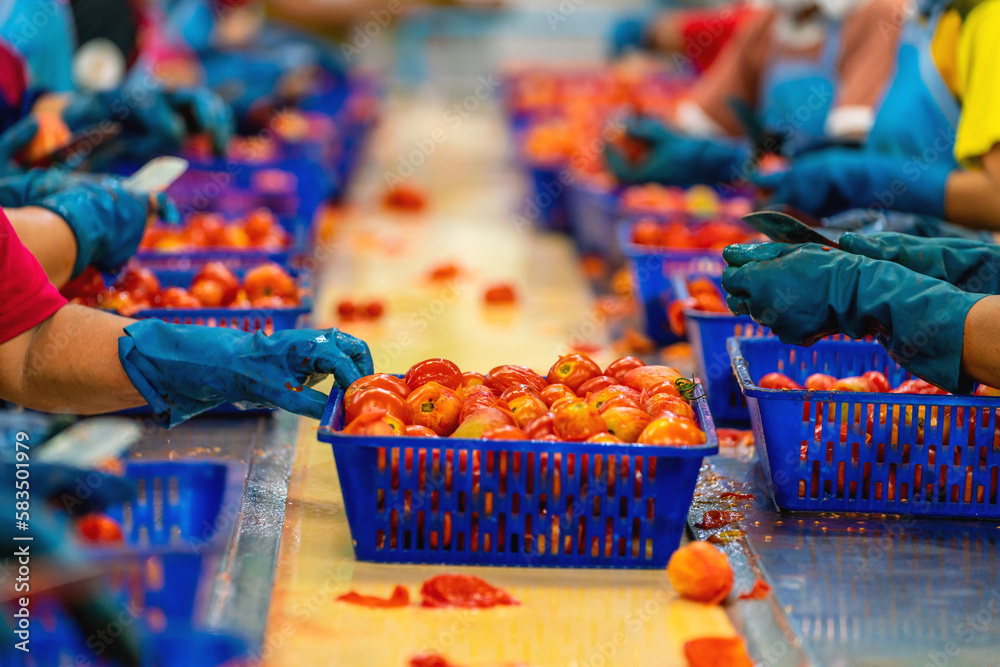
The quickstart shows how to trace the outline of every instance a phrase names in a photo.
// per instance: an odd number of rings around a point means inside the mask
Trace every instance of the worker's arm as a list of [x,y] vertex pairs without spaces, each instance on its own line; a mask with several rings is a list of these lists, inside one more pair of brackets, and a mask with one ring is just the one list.
[[29,206],[21,208],[9,208],[4,210],[20,240],[39,262],[51,283],[59,288],[65,285],[71,278],[77,254],[77,243],[75,235],[67,222],[51,211],[41,207]]
[[963,372],[977,381],[992,387],[1000,387],[1000,296],[990,296],[980,301],[970,310],[965,323],[962,363]]
[[982,159],[982,169],[976,170],[955,169],[948,177],[945,195],[945,211],[948,220],[967,227],[996,230],[1000,231],[1000,144],[996,144]]
[[124,372],[118,356],[118,340],[132,320],[94,309],[68,304],[37,326],[0,345],[0,398],[30,408],[49,412],[91,414],[118,410],[143,405],[145,401]]

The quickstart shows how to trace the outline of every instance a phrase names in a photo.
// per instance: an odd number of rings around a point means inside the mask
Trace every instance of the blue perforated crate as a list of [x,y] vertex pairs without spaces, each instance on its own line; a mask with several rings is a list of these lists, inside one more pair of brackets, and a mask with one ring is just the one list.
[[631,229],[636,220],[627,220],[620,223],[617,228],[618,242],[625,255],[638,302],[645,322],[646,334],[660,345],[667,345],[681,340],[670,328],[667,317],[667,308],[677,297],[673,280],[674,276],[711,275],[721,275],[725,265],[721,252],[685,249],[667,249],[640,245],[632,242]]
[[570,222],[570,227],[578,252],[583,255],[593,255],[603,258],[614,269],[623,263],[622,251],[615,233],[615,225],[618,215],[619,191],[602,187],[577,176],[567,187],[566,199]]
[[123,505],[108,507],[105,513],[122,526],[124,541],[122,545],[95,546],[88,548],[88,552],[109,555],[128,553],[196,553],[224,549],[233,532],[241,505],[245,470],[241,463],[217,461],[185,461],[129,460],[126,465],[124,477],[136,486],[135,498]]
[[137,633],[145,658],[140,664],[144,667],[215,667],[248,655],[248,646],[243,639],[196,629],[200,610],[214,573],[214,564],[200,556],[184,555],[168,555],[98,561],[94,564],[106,568],[98,586],[111,603],[115,620],[103,632],[84,636],[57,600],[44,593],[36,593],[31,599],[30,652],[26,653],[7,645],[0,650],[0,664],[12,667],[43,667],[69,665],[111,666],[108,647],[126,628]]
[[[733,372],[727,346],[727,339],[734,336],[751,337],[771,335],[769,328],[755,323],[750,316],[687,309],[684,313],[687,337],[691,345],[699,379],[704,383],[709,407],[716,425],[743,428],[749,426],[750,420],[745,398]],[[686,277],[674,276],[674,290],[677,299],[688,298],[688,280],[703,278],[710,279],[722,295],[721,276],[693,276]]]
[[734,338],[728,343],[733,365],[748,404],[757,446],[775,504],[780,509],[806,511],[837,511],[912,514],[937,517],[1000,518],[997,501],[1000,448],[996,448],[1000,399],[988,397],[760,389],[755,382],[768,372],[782,372],[801,384],[812,373],[824,373],[838,377],[858,376],[868,371],[883,371],[894,388],[910,377],[877,342],[821,341],[808,348],[783,344],[775,338]]
[[535,221],[539,228],[544,230],[565,232],[570,230],[570,220],[566,179],[562,175],[566,173],[566,169],[558,165],[543,165],[525,161],[524,165],[529,181],[529,192],[528,199],[518,212]]
[[707,444],[693,447],[530,441],[508,441],[349,436],[339,433],[344,419],[343,392],[337,390],[331,396],[320,425],[319,439],[332,444],[357,559],[378,562],[513,566],[615,568],[662,568],[679,544],[703,457],[718,452],[717,438],[704,397],[693,402],[697,420],[707,434]]

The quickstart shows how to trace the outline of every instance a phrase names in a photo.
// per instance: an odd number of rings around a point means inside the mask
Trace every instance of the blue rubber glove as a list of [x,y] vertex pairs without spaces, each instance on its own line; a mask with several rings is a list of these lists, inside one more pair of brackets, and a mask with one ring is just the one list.
[[809,346],[825,336],[842,332],[855,339],[875,335],[894,360],[914,374],[952,393],[971,393],[975,383],[960,371],[965,319],[972,306],[987,295],[969,293],[940,280],[917,273],[893,262],[880,261],[814,244],[795,245],[771,243],[759,245],[732,245],[725,249],[724,257],[729,266],[723,271],[722,284],[728,293],[727,304],[734,314],[750,314],[755,321],[770,327],[783,343]]
[[890,209],[944,219],[944,198],[946,181],[951,170],[951,166],[919,163],[913,158],[848,149],[830,149],[806,154],[797,159],[787,171],[753,175],[750,180],[758,187],[775,191],[768,202],[772,204],[784,204],[813,215],[824,217],[849,209],[862,208]]
[[630,16],[619,19],[614,26],[610,38],[610,58],[619,58],[629,52],[641,50],[647,47],[648,41],[647,31],[648,17],[643,15],[641,16]]
[[360,377],[374,373],[368,346],[362,341],[333,329],[321,330],[289,330],[276,332],[269,336],[224,328],[174,325],[157,320],[144,320],[128,326],[119,341],[119,358],[130,379],[158,416],[163,416],[170,427],[226,402],[241,408],[272,407],[320,419],[328,397],[310,387],[332,373],[339,385],[346,388]]
[[967,292],[983,294],[1000,294],[1000,246],[976,240],[952,238],[924,238],[889,232],[864,235],[846,233],[841,236],[840,243],[843,250],[873,259],[890,261],[905,267],[910,270],[952,284]]
[[22,205],[38,206],[49,210],[60,216],[71,228],[77,240],[77,253],[72,276],[77,277],[88,266],[92,265],[104,272],[110,272],[121,266],[136,253],[146,228],[147,221],[151,215],[159,215],[169,220],[179,219],[178,211],[164,194],[153,196],[145,193],[134,193],[124,188],[118,180],[109,177],[93,182],[80,181],[37,199],[28,199]]
[[749,145],[743,142],[695,138],[689,137],[668,128],[661,123],[652,119],[640,118],[629,121],[625,131],[628,138],[648,145],[648,154],[633,162],[625,155],[620,146],[609,144],[605,156],[608,167],[622,182],[633,183],[657,182],[674,185],[713,184],[719,182],[728,182],[742,177],[743,167],[751,153]]
[[928,238],[959,238],[991,243],[993,238],[991,233],[984,231],[977,231],[955,225],[933,217],[895,211],[877,211],[870,209],[851,209],[822,220],[822,228],[827,229],[868,235],[873,233],[890,232]]
[[156,88],[133,81],[114,91],[91,93],[74,93],[62,115],[68,126],[75,131],[96,125],[104,121],[115,121],[123,124],[123,135],[119,140],[124,142],[129,157],[142,160],[177,151],[186,135],[207,134],[212,138],[213,148],[218,155],[223,156],[234,131],[234,122],[231,109],[217,94],[205,88],[191,88],[172,91]]
[[7,176],[23,173],[24,168],[14,160],[15,156],[26,147],[36,134],[38,127],[37,122],[34,117],[29,115],[17,122],[0,134],[0,176]]

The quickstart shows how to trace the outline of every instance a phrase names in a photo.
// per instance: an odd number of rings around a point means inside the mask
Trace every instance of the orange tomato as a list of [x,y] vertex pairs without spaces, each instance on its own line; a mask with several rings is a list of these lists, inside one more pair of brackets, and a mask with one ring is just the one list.
[[298,288],[292,276],[280,266],[274,263],[267,263],[250,270],[245,277],[243,286],[247,296],[252,302],[261,297],[276,296],[291,303],[298,303]]
[[638,438],[638,444],[659,445],[692,446],[704,444],[706,440],[705,434],[693,421],[672,415],[658,417],[648,424]]

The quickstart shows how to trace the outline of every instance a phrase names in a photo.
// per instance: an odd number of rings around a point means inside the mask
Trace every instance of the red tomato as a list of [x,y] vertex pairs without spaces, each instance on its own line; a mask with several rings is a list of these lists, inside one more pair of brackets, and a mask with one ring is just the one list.
[[681,395],[675,381],[666,381],[652,387],[643,392],[645,396],[653,396],[659,394],[666,394],[666,395],[680,398]]
[[435,281],[442,281],[451,280],[457,277],[460,272],[460,268],[456,265],[451,263],[436,266],[430,271],[429,276],[430,280]]
[[247,272],[244,281],[244,289],[249,299],[253,301],[261,297],[276,296],[298,303],[298,288],[292,276],[280,266],[274,263],[268,263],[257,267]]
[[600,412],[603,412],[605,405],[614,398],[622,397],[626,399],[631,403],[628,407],[638,407],[641,399],[641,393],[622,385],[614,385],[592,393],[586,398],[587,402]]
[[820,373],[816,373],[808,377],[805,382],[805,389],[812,391],[828,391],[833,389],[838,379],[832,376]]
[[354,321],[356,317],[355,305],[349,301],[345,300],[338,303],[337,308],[337,312],[338,316],[341,321]]
[[517,384],[527,384],[541,392],[546,386],[545,379],[527,367],[512,365],[503,365],[493,369],[485,376],[485,385],[498,395],[502,394],[508,387]]
[[460,416],[460,421],[464,422],[468,417],[479,409],[497,407],[499,400],[486,386],[472,386],[466,393],[462,405]]
[[346,434],[373,436],[401,436],[405,434],[406,425],[399,419],[383,411],[379,411],[362,413],[358,418],[348,424],[342,432]]
[[462,383],[462,373],[458,366],[452,362],[442,358],[434,358],[419,362],[411,367],[407,373],[404,380],[411,389],[415,389],[428,382],[435,381],[452,390],[457,389]]
[[659,223],[651,219],[642,219],[635,223],[632,228],[632,242],[638,245],[651,246],[657,246],[661,245],[661,228]]
[[559,358],[549,370],[546,379],[549,384],[564,384],[576,394],[580,385],[602,374],[601,368],[587,355],[577,353],[565,355]]
[[170,287],[163,291],[160,296],[159,301],[160,305],[165,308],[201,308],[201,303],[186,290],[178,287]]
[[436,438],[440,436],[428,427],[419,425],[407,425],[405,429],[404,435],[412,437],[432,437]]
[[911,394],[949,395],[945,391],[919,378],[913,378],[902,383],[890,393]]
[[489,608],[497,606],[507,606],[520,604],[504,591],[491,585],[480,578],[469,575],[451,575],[447,574],[433,577],[424,583],[421,588],[422,606],[432,608],[456,607],[461,608]]
[[468,388],[474,386],[484,385],[485,380],[485,376],[480,373],[470,371],[462,373],[461,388]]
[[160,294],[161,286],[155,275],[148,269],[140,267],[131,267],[118,278],[112,287],[119,291],[129,292],[136,300],[143,300],[151,302]]
[[97,543],[117,543],[123,541],[123,532],[121,526],[113,519],[101,513],[91,513],[76,519],[77,532],[87,541]]
[[540,391],[540,396],[547,406],[551,407],[554,402],[565,397],[573,398],[577,397],[575,393],[563,384],[553,384],[545,387]]
[[273,229],[278,223],[273,213],[269,210],[265,208],[258,208],[247,216],[243,226],[245,231],[251,240],[257,242],[271,234]]
[[581,442],[594,435],[608,431],[607,426],[596,409],[579,399],[576,399],[562,406],[553,407],[554,416],[554,428],[556,435],[566,440]]
[[366,314],[368,319],[375,320],[380,319],[384,313],[384,304],[380,301],[375,300],[368,303],[366,307]]
[[793,380],[785,375],[780,373],[768,373],[759,380],[757,384],[759,388],[770,389],[801,390],[804,388]]
[[100,272],[92,266],[88,266],[84,270],[77,278],[67,283],[60,291],[63,296],[69,300],[76,298],[86,299],[91,298],[95,299],[105,290],[105,286],[103,278]]
[[696,298],[692,297],[673,301],[668,305],[667,312],[667,318],[671,331],[676,335],[680,337],[686,336],[686,323],[684,311],[697,308],[698,302]]
[[705,278],[698,278],[687,283],[688,292],[690,296],[694,297],[705,296],[719,297],[718,289],[712,281]]
[[425,192],[417,186],[409,183],[401,183],[396,185],[386,192],[383,197],[383,203],[386,208],[397,210],[415,212],[423,210],[427,204],[427,200]]
[[361,390],[352,396],[350,404],[345,406],[345,422],[350,423],[362,414],[373,412],[384,412],[399,419],[405,424],[410,423],[410,412],[408,408],[408,402],[397,394],[389,390],[375,387],[371,387]]
[[526,384],[519,384],[517,385],[513,385],[504,390],[500,396],[502,400],[509,402],[516,398],[527,395],[530,395],[541,399],[541,393],[531,386]]
[[633,356],[627,356],[618,359],[608,365],[603,374],[613,378],[620,384],[626,372],[645,365],[643,361]]
[[638,444],[661,445],[675,445],[679,446],[704,444],[706,440],[705,433],[691,420],[678,417],[674,415],[658,417],[648,424],[639,437]]
[[[425,426],[441,436],[450,435],[459,425],[462,403],[452,390],[435,381],[429,381],[414,389],[405,402],[410,420],[413,424]],[[359,394],[359,401],[363,400],[364,394]]]
[[585,442],[592,443],[615,444],[624,444],[624,441],[610,433],[599,433],[587,439]]
[[529,440],[529,436],[521,428],[510,425],[504,425],[486,431],[482,436],[483,439],[492,440]]
[[192,297],[198,300],[202,307],[217,308],[223,306],[224,290],[220,284],[213,280],[201,280],[192,284],[190,292]]
[[834,391],[863,392],[872,392],[876,391],[874,383],[867,378],[860,376],[843,378],[839,379],[832,389]]
[[182,235],[193,245],[200,246],[217,246],[224,244],[226,223],[222,217],[214,213],[199,212],[191,215]]
[[242,227],[235,225],[227,225],[224,229],[221,237],[216,245],[223,247],[240,248],[247,248],[252,246],[252,242],[250,238]]
[[517,294],[515,289],[512,285],[504,283],[491,286],[484,293],[484,302],[491,305],[514,304],[517,300]]
[[656,394],[649,397],[642,402],[642,408],[649,414],[654,417],[658,417],[670,414],[683,418],[690,419],[694,419],[694,412],[690,405],[682,399],[668,394]]
[[554,413],[550,412],[536,418],[527,424],[524,428],[530,439],[535,440],[539,440],[547,436],[554,436]]
[[881,393],[886,393],[890,392],[892,388],[886,376],[882,373],[878,371],[870,371],[863,374],[862,378],[866,379],[873,388],[873,391]]
[[602,391],[604,389],[618,385],[617,381],[613,378],[605,375],[599,375],[585,382],[578,387],[577,392],[580,397],[588,397],[590,394]]
[[379,373],[363,377],[356,381],[345,391],[344,400],[345,406],[351,403],[356,393],[364,389],[371,388],[380,388],[385,389],[397,394],[402,398],[407,398],[411,391],[408,385],[400,379],[390,374]]
[[979,384],[976,389],[974,395],[979,396],[988,396],[993,397],[1000,396],[1000,390],[983,384]]
[[744,642],[740,637],[702,637],[686,641],[683,647],[684,656],[689,667],[753,667],[754,661],[749,657]]

